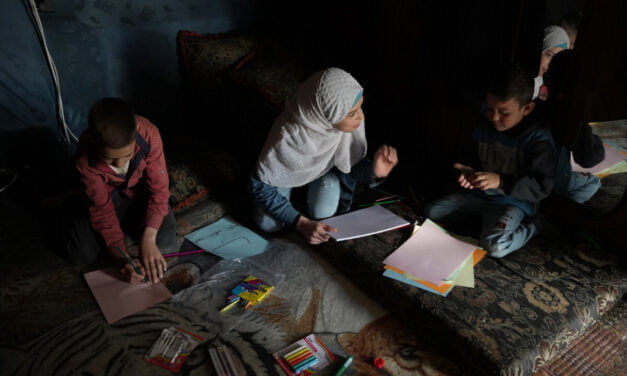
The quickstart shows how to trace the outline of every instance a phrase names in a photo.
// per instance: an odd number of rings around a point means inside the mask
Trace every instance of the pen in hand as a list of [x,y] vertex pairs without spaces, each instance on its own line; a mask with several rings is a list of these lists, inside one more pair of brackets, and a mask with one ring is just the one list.
[[[121,247],[116,247],[116,248],[118,251],[126,261],[127,263],[131,265],[135,272],[139,275],[141,275],[141,272],[128,256],[119,248]],[[143,279],[144,283],[148,284],[148,281],[146,277],[144,275]]]

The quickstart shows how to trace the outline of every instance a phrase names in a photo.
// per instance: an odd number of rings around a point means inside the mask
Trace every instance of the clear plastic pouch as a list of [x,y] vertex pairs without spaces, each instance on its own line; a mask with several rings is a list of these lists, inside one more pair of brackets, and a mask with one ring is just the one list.
[[[221,260],[201,277],[199,283],[174,295],[170,303],[175,306],[188,309],[192,309],[200,313],[201,317],[207,321],[222,322],[223,331],[228,332],[253,313],[254,309],[246,309],[244,304],[236,304],[224,312],[220,312],[229,302],[229,296],[232,295],[231,290],[243,281],[249,276],[253,276],[271,285],[276,289],[285,278],[284,274],[276,273],[249,258],[234,261],[228,260]],[[265,301],[261,301],[258,305],[263,305]]]
[[192,333],[179,328],[171,327],[163,329],[160,336],[151,347],[146,354],[145,359],[148,363],[154,364],[165,369],[176,373],[179,372],[183,364],[193,349],[203,341],[203,338]]

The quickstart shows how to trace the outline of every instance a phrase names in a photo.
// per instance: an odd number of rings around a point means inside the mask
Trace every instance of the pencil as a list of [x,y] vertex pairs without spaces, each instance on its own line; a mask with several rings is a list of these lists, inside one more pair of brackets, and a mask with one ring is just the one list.
[[[131,265],[135,272],[139,275],[141,275],[141,272],[128,256],[118,247],[116,247],[119,253],[123,256],[127,263]],[[144,275],[143,281],[146,283],[148,283],[148,281],[146,277]]]
[[398,194],[394,194],[396,195],[393,195],[385,197],[380,198],[374,201],[377,202],[378,202],[391,199],[398,196]]
[[165,258],[169,258],[179,256],[181,256],[193,254],[206,252],[206,251],[202,249],[198,249],[200,250],[187,251],[175,253],[165,254],[162,256]]

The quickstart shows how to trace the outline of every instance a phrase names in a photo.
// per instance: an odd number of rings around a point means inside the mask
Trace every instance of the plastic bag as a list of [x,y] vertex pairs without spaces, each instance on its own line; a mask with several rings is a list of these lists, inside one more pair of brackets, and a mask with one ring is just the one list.
[[192,333],[179,328],[171,327],[163,329],[160,336],[157,340],[151,347],[147,353],[145,359],[149,363],[154,364],[172,372],[179,372],[183,364],[193,349],[203,341],[203,338]]
[[[218,322],[222,323],[223,330],[227,332],[231,330],[247,317],[253,313],[254,309],[245,309],[245,305],[238,304],[220,314],[220,311],[230,302],[231,291],[249,276],[253,276],[274,286],[275,290],[285,278],[284,274],[276,273],[250,259],[235,260],[222,260],[201,276],[199,283],[174,295],[170,303],[176,306],[196,311],[207,321]],[[258,304],[263,306],[263,301]]]

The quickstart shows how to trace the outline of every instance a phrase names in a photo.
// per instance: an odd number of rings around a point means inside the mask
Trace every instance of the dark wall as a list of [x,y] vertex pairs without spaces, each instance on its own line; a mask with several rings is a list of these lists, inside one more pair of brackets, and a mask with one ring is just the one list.
[[494,69],[506,61],[518,60],[531,71],[537,71],[544,21],[545,1],[414,1],[410,0],[372,1],[318,1],[304,6],[286,1],[274,2],[275,8],[267,13],[275,16],[277,29],[290,34],[293,40],[304,45],[330,66],[338,66],[351,72],[365,87],[366,126],[371,152],[383,142],[398,147],[401,156],[402,184],[413,182],[426,188],[424,176],[437,181],[445,178],[452,163],[456,149],[464,139],[477,118],[482,89]]

